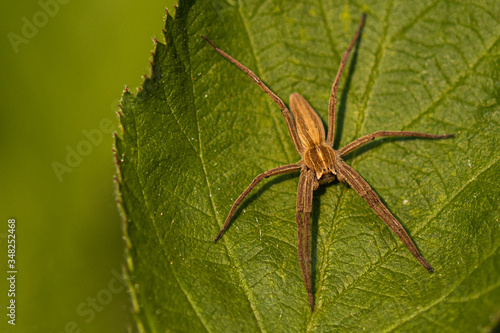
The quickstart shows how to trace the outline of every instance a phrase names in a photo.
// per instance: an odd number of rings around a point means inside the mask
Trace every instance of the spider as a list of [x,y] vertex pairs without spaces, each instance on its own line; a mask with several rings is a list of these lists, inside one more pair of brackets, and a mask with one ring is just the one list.
[[291,93],[290,98],[290,112],[282,100],[269,89],[254,73],[232,57],[220,49],[206,36],[202,36],[217,52],[247,74],[280,108],[295,148],[302,158],[299,162],[270,169],[257,176],[235,201],[228,215],[222,228],[213,242],[217,243],[227,229],[237,208],[253,188],[263,179],[270,177],[300,170],[300,176],[297,193],[296,216],[298,235],[298,258],[308,296],[311,311],[315,311],[311,277],[309,240],[310,242],[310,214],[312,210],[313,192],[321,185],[331,183],[336,179],[340,182],[346,182],[367,202],[370,207],[402,241],[414,256],[429,272],[433,272],[433,268],[423,257],[399,221],[395,218],[368,184],[355,170],[345,163],[342,157],[350,153],[378,137],[418,137],[432,139],[441,139],[455,137],[451,134],[439,135],[410,131],[378,131],[357,139],[337,151],[332,148],[335,135],[335,117],[339,81],[352,49],[358,39],[367,14],[363,14],[355,35],[344,53],[331,90],[328,109],[328,134],[325,139],[325,132],[321,119],[306,100],[299,93]]

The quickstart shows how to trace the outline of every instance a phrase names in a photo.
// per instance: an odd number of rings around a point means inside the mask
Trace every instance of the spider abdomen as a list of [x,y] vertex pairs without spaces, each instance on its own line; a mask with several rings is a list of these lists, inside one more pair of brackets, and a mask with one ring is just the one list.
[[303,157],[306,165],[309,169],[313,170],[316,174],[317,179],[320,179],[324,174],[329,173],[336,174],[334,167],[335,161],[335,154],[334,150],[330,147],[323,143],[312,147],[307,149],[304,153]]

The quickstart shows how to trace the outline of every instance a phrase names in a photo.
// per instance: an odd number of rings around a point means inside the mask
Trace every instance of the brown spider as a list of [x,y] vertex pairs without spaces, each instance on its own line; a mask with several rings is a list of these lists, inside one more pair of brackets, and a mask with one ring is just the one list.
[[451,138],[455,135],[439,135],[410,131],[379,131],[362,137],[337,150],[332,149],[335,133],[335,115],[338,85],[351,50],[359,37],[366,15],[363,14],[356,33],[347,49],[344,53],[335,79],[331,91],[329,102],[329,109],[328,135],[325,141],[325,133],[323,125],[318,115],[300,94],[294,92],[290,96],[290,108],[293,114],[293,118],[283,101],[275,94],[251,71],[229,55],[215,46],[206,36],[202,36],[218,53],[231,62],[244,72],[279,106],[287,124],[288,130],[294,145],[301,158],[300,162],[271,169],[257,176],[247,188],[235,201],[229,213],[221,230],[215,239],[215,243],[219,240],[227,228],[237,208],[248,194],[262,179],[299,170],[301,170],[297,194],[296,219],[298,233],[298,257],[309,300],[311,311],[314,311],[314,303],[311,278],[309,241],[310,235],[310,215],[312,208],[313,191],[321,185],[333,182],[336,178],[341,182],[347,182],[369,205],[402,241],[416,258],[430,273],[434,270],[422,256],[399,221],[392,215],[366,181],[352,168],[343,161],[342,157],[378,137],[419,137],[433,139]]

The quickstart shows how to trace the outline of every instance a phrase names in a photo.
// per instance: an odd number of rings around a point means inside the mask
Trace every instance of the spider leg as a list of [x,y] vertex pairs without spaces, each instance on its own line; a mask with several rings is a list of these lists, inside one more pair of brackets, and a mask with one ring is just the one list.
[[350,143],[341,149],[339,151],[341,157],[359,148],[365,144],[373,140],[377,137],[418,137],[432,139],[438,139],[451,138],[455,136],[453,134],[437,135],[426,133],[410,131],[378,131],[371,134],[362,137]]
[[339,181],[346,182],[367,202],[370,207],[389,227],[401,240],[407,247],[410,251],[429,272],[433,272],[433,269],[428,262],[424,259],[407,233],[401,224],[391,213],[381,201],[377,194],[373,191],[367,182],[352,168],[348,165],[340,158],[338,158],[336,164],[337,177],[339,177]]
[[226,230],[229,225],[232,218],[235,213],[237,208],[248,194],[262,179],[266,178],[299,170],[301,169],[301,164],[297,163],[278,167],[271,169],[257,176],[251,183],[246,190],[241,193],[234,203],[229,213],[221,230],[218,234],[214,240],[215,244],[221,238],[223,234]]
[[297,197],[296,217],[298,238],[298,258],[307,292],[311,310],[314,311],[314,301],[312,289],[310,259],[310,248],[309,244],[310,238],[310,214],[312,210],[312,203],[314,187],[314,171],[303,169],[301,175],[299,182]]
[[333,146],[333,143],[335,135],[336,110],[338,86],[344,69],[347,63],[350,53],[352,49],[359,37],[366,15],[364,12],[360,22],[356,33],[348,47],[344,53],[342,57],[340,65],[333,84],[331,90],[331,95],[330,95],[328,111],[329,117],[328,130],[327,141],[327,145]]
[[259,77],[250,70],[235,59],[223,51],[218,48],[209,38],[203,35],[202,37],[221,55],[235,65],[244,72],[276,103],[281,110],[282,114],[285,119],[286,124],[288,128],[289,133],[294,145],[297,152],[302,156],[303,148],[299,139],[297,133],[293,120],[292,116],[290,112],[282,100],[267,87],[262,81]]

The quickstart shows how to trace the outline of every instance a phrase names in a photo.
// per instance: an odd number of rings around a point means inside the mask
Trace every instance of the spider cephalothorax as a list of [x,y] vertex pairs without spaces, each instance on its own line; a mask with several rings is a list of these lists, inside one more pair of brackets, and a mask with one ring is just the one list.
[[254,73],[223,51],[217,48],[207,37],[203,36],[216,51],[243,71],[280,107],[296,150],[302,158],[299,162],[271,169],[257,176],[247,188],[235,201],[229,213],[221,230],[214,241],[218,241],[227,228],[238,206],[252,189],[256,185],[264,178],[300,170],[301,171],[297,194],[296,217],[298,236],[298,252],[299,262],[308,295],[311,310],[314,311],[314,302],[311,278],[309,241],[310,237],[310,215],[312,208],[313,191],[317,189],[319,185],[329,183],[337,179],[341,182],[346,182],[358,193],[402,241],[416,258],[430,273],[434,270],[422,256],[400,223],[385,206],[366,181],[352,168],[343,161],[342,157],[378,137],[398,136],[403,137],[419,137],[433,139],[449,138],[454,135],[438,135],[409,131],[379,131],[362,137],[350,143],[337,151],[332,148],[335,134],[335,112],[337,100],[336,96],[341,75],[351,51],[358,38],[365,19],[363,15],[357,31],[342,58],[340,66],[331,90],[329,105],[328,137],[325,137],[324,127],[318,115],[304,98],[298,92],[290,95],[290,107],[292,114],[280,98],[273,93]]

